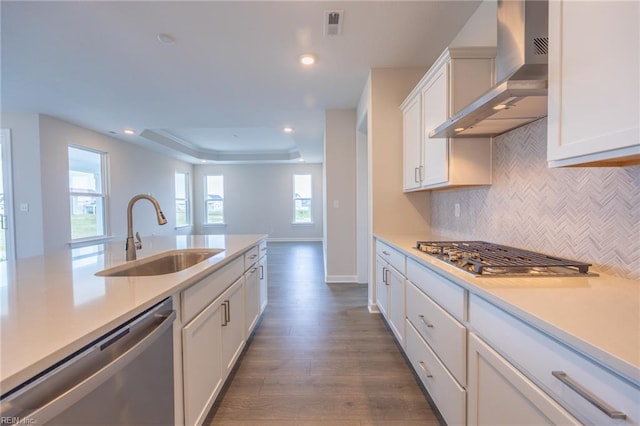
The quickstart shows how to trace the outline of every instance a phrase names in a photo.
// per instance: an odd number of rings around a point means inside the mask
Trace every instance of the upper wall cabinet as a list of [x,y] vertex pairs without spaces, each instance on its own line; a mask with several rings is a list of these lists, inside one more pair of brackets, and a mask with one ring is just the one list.
[[495,48],[471,47],[468,48],[450,48],[446,49],[402,104],[404,130],[403,137],[404,161],[404,191],[409,191],[471,185],[483,185],[491,183],[491,138],[429,138],[429,132],[455,114],[485,92],[490,89],[494,81],[494,66]]
[[588,1],[549,1],[549,35],[550,41],[549,64],[548,129],[548,162],[550,167],[575,166],[606,166],[640,164],[640,36],[638,23],[640,19],[640,3],[636,1]]

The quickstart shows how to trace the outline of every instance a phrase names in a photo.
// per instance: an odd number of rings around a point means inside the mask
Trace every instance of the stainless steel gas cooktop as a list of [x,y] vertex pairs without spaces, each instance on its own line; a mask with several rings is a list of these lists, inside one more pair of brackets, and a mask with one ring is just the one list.
[[416,249],[476,276],[529,276],[598,276],[588,271],[591,264],[565,259],[507,246],[481,241],[417,241]]

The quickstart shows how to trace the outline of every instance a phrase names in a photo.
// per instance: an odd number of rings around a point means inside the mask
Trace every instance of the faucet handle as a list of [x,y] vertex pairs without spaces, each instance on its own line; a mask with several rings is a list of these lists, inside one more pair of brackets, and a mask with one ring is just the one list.
[[139,232],[135,232],[137,233],[135,234],[137,242],[135,242],[135,245],[136,249],[141,249],[142,247],[142,242],[141,238],[139,234]]

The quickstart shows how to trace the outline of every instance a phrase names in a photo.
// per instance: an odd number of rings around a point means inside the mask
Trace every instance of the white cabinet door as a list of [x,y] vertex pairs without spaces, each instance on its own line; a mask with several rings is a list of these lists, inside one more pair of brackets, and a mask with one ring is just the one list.
[[389,269],[388,263],[378,256],[376,259],[376,302],[379,309],[383,316],[388,319],[388,291],[387,276]]
[[222,327],[224,316],[220,314],[222,310],[221,303],[217,301],[212,303],[182,330],[183,359],[184,412],[186,425],[201,424],[211,406],[223,379],[223,366],[221,349],[222,343]]
[[425,186],[443,183],[448,180],[448,167],[449,163],[448,152],[448,138],[430,138],[428,135],[429,131],[441,124],[448,119],[448,89],[449,85],[448,76],[448,72],[449,62],[441,64],[441,68],[435,72],[422,90],[422,109],[424,125],[424,143],[423,162],[424,166],[423,177],[423,185]]
[[403,153],[404,161],[403,165],[404,175],[404,190],[408,191],[420,188],[421,184],[422,163],[421,158],[422,132],[421,119],[421,94],[418,92],[402,106],[403,108]]
[[388,267],[389,271],[387,275],[388,293],[388,322],[398,341],[403,348],[405,344],[405,277],[392,267]]
[[548,153],[549,167],[555,167],[593,163],[601,165],[635,163],[640,163],[640,10],[640,1],[568,1],[558,0],[549,2],[549,40]]
[[241,352],[245,341],[245,321],[244,298],[243,290],[244,278],[240,278],[220,297],[223,313],[225,317],[222,323],[222,362],[224,379],[226,374],[230,371]]
[[260,295],[261,291],[260,284],[260,268],[259,264],[254,264],[245,274],[245,296],[246,318],[246,330],[247,336],[249,336],[256,324],[260,314]]
[[582,424],[570,414],[473,333],[469,333],[468,352],[468,408],[467,413],[469,425],[577,425]]

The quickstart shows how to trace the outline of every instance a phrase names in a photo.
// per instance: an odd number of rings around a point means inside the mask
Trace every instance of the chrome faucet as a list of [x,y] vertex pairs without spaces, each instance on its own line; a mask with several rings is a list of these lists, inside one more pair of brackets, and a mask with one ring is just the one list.
[[157,200],[153,196],[142,194],[140,194],[133,197],[130,201],[127,208],[127,236],[125,248],[126,258],[127,261],[136,259],[136,249],[142,249],[141,239],[138,232],[136,235],[137,242],[134,242],[133,231],[133,216],[132,212],[134,204],[141,199],[147,199],[153,204],[157,215],[158,225],[165,225],[167,221],[163,213]]

